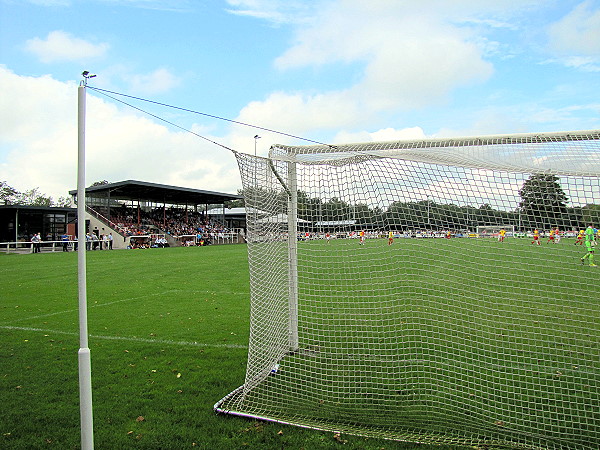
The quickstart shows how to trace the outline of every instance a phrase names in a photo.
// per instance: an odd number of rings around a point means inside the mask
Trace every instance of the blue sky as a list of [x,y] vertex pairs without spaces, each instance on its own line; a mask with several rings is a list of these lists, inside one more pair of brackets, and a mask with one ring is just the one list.
[[[329,143],[357,142],[393,139],[599,129],[600,121],[600,0],[429,0],[413,1],[391,0],[165,0],[0,0],[0,179],[20,190],[36,187],[56,199],[76,187],[76,93],[83,69],[98,74],[89,85]],[[236,163],[230,152],[125,106],[88,89],[87,181],[133,179],[234,193],[241,186]],[[303,144],[301,140],[136,101],[137,106],[238,151],[254,153],[255,135],[258,154],[266,155],[272,143]]]

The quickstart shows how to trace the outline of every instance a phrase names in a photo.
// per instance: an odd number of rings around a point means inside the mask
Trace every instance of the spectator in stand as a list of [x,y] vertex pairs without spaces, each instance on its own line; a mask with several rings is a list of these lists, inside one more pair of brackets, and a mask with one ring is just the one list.
[[[184,208],[172,207],[168,208],[160,207],[149,210],[138,209],[123,205],[119,208],[115,208],[115,213],[111,217],[112,226],[124,237],[141,236],[152,234],[168,234],[174,237],[187,236],[194,236],[197,243],[199,235],[203,236],[206,245],[211,236],[217,236],[228,231],[223,225],[209,220],[201,213]],[[109,234],[108,250],[111,245]],[[106,242],[103,249],[107,249]],[[186,242],[181,240],[183,246]]]

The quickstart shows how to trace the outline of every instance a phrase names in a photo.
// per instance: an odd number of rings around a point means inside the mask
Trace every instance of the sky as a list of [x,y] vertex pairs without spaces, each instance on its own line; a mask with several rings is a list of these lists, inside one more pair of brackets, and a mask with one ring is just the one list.
[[242,0],[0,0],[0,180],[21,191],[36,188],[57,200],[77,188],[77,92],[85,71],[98,75],[88,80],[86,115],[86,182],[136,180],[236,194],[241,185],[236,159],[229,150],[266,156],[272,144],[346,143],[391,140],[600,129],[600,0]]

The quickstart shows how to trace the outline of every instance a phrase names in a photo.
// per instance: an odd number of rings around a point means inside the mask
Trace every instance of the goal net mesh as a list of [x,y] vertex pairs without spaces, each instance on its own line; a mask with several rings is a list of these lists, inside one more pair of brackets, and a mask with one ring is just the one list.
[[503,225],[493,226],[487,225],[485,226],[477,226],[476,233],[478,237],[492,237],[496,238],[504,231],[505,235],[510,237],[514,236],[514,225]]
[[[592,449],[600,444],[600,297],[599,268],[591,267],[586,245],[576,245],[575,234],[590,224],[600,225],[600,131],[441,140],[378,142],[332,146],[273,146],[267,159],[236,152],[246,201],[251,295],[250,341],[245,383],[214,405],[221,412],[330,431],[411,442],[540,449]],[[470,239],[479,226],[509,226],[532,237],[533,229],[545,233],[558,228],[563,238],[557,243],[541,239]]]

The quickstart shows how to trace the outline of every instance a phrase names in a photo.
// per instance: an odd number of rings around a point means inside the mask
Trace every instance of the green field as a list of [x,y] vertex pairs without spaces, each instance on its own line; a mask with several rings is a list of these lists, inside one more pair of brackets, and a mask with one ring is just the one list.
[[[453,448],[409,444],[315,431],[213,413],[213,403],[244,383],[249,329],[249,280],[246,245],[212,247],[87,252],[88,315],[91,352],[95,442],[96,448],[115,449],[135,448],[162,449],[196,448],[217,449],[307,449],[330,448],[379,449]],[[0,447],[5,449],[78,448],[80,440],[77,373],[78,329],[77,258],[75,253],[0,254],[1,291],[0,302]]]
[[[286,322],[287,294],[279,295],[277,281],[259,284],[260,298],[280,300],[257,306],[256,322],[262,330],[256,337],[260,351],[254,370],[258,381],[276,361],[280,365],[276,376],[267,376],[251,390],[228,401],[224,409],[320,428],[426,442],[455,442],[535,448],[586,448],[600,441],[599,418],[595,405],[600,404],[600,314],[597,301],[600,296],[597,268],[581,265],[580,258],[585,250],[566,239],[560,244],[536,246],[526,239],[511,239],[501,244],[493,239],[399,239],[389,248],[383,238],[370,240],[361,248],[356,240],[342,239],[328,245],[322,241],[301,242],[298,251],[299,279],[299,350],[286,356]],[[259,265],[268,269],[258,278],[266,280],[281,248],[258,246],[254,257],[270,262]]]

